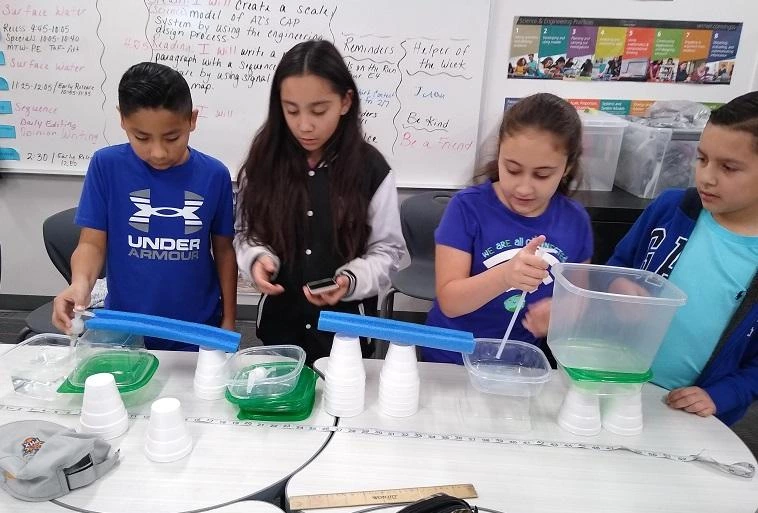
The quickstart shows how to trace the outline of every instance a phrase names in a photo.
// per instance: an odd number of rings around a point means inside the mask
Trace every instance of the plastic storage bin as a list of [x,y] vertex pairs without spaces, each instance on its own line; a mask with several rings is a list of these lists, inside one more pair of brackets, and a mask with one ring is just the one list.
[[471,384],[480,392],[520,397],[531,397],[537,395],[543,386],[550,378],[550,365],[543,352],[536,345],[512,340],[507,341],[500,359],[496,358],[502,339],[475,339],[475,347],[472,354],[463,354],[464,364],[467,370]]
[[58,389],[74,366],[73,349],[70,345],[70,337],[56,334],[40,334],[20,342],[2,356],[3,365],[10,370],[12,387],[17,393],[37,399],[50,400],[55,399]]
[[234,397],[228,387],[225,393],[226,400],[239,407],[238,419],[243,420],[274,421],[290,422],[303,420],[309,417],[312,411],[315,400],[315,392],[317,377],[316,373],[310,368],[306,366],[302,367],[292,388],[289,392],[279,395],[252,395],[245,398]]
[[231,377],[227,389],[232,396],[237,398],[264,397],[273,397],[291,393],[296,386],[305,361],[305,351],[297,345],[279,345],[277,346],[264,346],[254,347],[239,351],[232,356],[228,363]]
[[633,122],[625,128],[615,181],[617,186],[638,197],[652,199],[668,188],[686,188],[694,185],[694,167],[697,154],[697,148],[701,133],[701,129],[677,129],[652,127]]
[[552,269],[555,280],[548,337],[548,344],[557,360],[574,381],[595,381],[621,383],[638,383],[647,381],[652,377],[650,367],[676,310],[686,302],[686,295],[665,278],[648,271],[598,265],[558,263]]
[[577,188],[585,190],[608,191],[612,190],[625,128],[629,123],[621,117],[591,109],[578,111],[583,127],[583,151],[581,159],[582,178]]

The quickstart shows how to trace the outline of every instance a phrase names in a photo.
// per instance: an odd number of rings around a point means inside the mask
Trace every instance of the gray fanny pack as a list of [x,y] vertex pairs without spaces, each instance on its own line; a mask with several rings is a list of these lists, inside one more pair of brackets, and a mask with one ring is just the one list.
[[5,424],[0,427],[0,487],[16,498],[28,501],[45,501],[61,497],[70,491],[90,484],[110,470],[118,460],[119,452],[110,453],[111,445],[94,435],[77,433],[72,429],[51,422],[36,420],[27,420]]

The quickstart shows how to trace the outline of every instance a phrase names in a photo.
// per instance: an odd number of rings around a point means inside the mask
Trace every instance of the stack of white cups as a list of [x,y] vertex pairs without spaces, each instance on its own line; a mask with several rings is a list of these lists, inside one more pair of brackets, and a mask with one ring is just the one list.
[[634,394],[611,396],[604,398],[602,406],[602,425],[604,429],[618,435],[631,436],[638,435],[642,432],[643,426],[641,391]]
[[192,439],[187,429],[185,420],[179,399],[168,397],[155,400],[151,406],[151,413],[146,433],[144,450],[147,457],[151,460],[157,462],[171,462],[183,458],[192,451]]
[[365,388],[366,376],[359,338],[335,334],[325,374],[324,409],[331,415],[342,417],[348,417],[358,415],[363,411],[365,402]]
[[200,348],[198,355],[197,365],[194,377],[193,385],[194,393],[198,398],[206,400],[214,400],[223,398],[227,384],[227,355],[224,351]]
[[128,414],[121,397],[112,374],[108,373],[100,373],[89,376],[85,381],[83,400],[79,422],[79,431],[83,433],[93,433],[106,440],[118,437],[128,430]]
[[564,399],[558,418],[559,425],[565,430],[577,435],[586,436],[590,436],[598,434],[601,429],[601,422],[599,396],[595,393],[584,391],[571,384]]
[[390,344],[385,359],[380,375],[379,392],[379,407],[384,414],[395,417],[405,417],[413,415],[418,411],[420,384],[415,345],[404,345]]

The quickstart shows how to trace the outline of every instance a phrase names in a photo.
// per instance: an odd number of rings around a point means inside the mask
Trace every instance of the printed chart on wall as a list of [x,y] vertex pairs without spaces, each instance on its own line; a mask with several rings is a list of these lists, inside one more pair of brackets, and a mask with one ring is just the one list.
[[254,133],[265,119],[273,74],[282,54],[301,41],[318,37],[332,41],[341,52],[357,83],[362,103],[362,124],[366,139],[379,148],[396,171],[398,185],[425,187],[457,186],[468,181],[474,166],[489,12],[489,0],[470,1],[463,17],[455,0],[323,1],[159,0],[68,0],[64,5],[7,0],[0,5],[0,171],[84,174],[94,151],[106,145],[126,142],[116,109],[118,80],[129,65],[142,61],[160,62],[179,70],[188,81],[200,116],[190,145],[223,160],[235,177]]
[[507,74],[509,78],[575,80],[630,81],[670,83],[729,84],[733,75],[742,27],[742,23],[611,19],[531,17],[516,17],[514,23]]

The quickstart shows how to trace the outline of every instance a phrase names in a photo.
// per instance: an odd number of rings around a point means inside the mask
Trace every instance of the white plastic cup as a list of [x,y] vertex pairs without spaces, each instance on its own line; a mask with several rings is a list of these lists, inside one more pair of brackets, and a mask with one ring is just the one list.
[[224,398],[226,389],[227,388],[225,379],[219,380],[206,380],[208,381],[198,380],[197,377],[193,382],[193,390],[194,394],[197,398],[210,401]]
[[360,339],[357,337],[349,336],[337,333],[333,339],[332,346],[330,352],[330,358],[340,359],[344,358],[351,359],[362,359],[362,353],[360,343]]
[[114,376],[109,373],[97,373],[86,378],[83,399],[82,409],[92,414],[98,414],[109,413],[124,406],[115,382]]
[[346,417],[357,415],[363,411],[365,404],[365,379],[356,385],[348,387],[336,388],[333,383],[326,382],[324,394],[324,409],[333,416]]
[[227,355],[224,351],[199,348],[198,357],[193,383],[193,390],[197,398],[205,400],[216,400],[224,397],[227,383],[228,383]]
[[379,394],[379,407],[384,414],[396,417],[404,417],[414,415],[418,410],[420,387],[420,381],[418,373],[418,365],[415,346],[390,344],[380,373]]
[[558,416],[558,424],[565,430],[574,434],[582,436],[590,436],[597,435],[601,429],[601,422],[599,396],[595,394],[585,392],[573,386],[570,386],[564,400]]
[[197,367],[207,369],[215,369],[226,365],[229,355],[224,351],[212,349],[208,349],[200,347],[198,353]]
[[414,369],[417,369],[417,364],[416,347],[413,345],[402,345],[391,343],[390,342],[383,366],[383,368],[391,368],[400,371],[406,371]]
[[609,396],[604,399],[602,406],[602,427],[612,433],[624,436],[632,436],[639,435],[643,429],[643,421],[641,393],[626,395]]
[[109,373],[100,373],[89,376],[85,381],[82,409],[80,413],[78,432],[96,434],[106,440],[118,437],[128,430],[128,414],[117,388],[113,375]]
[[180,402],[177,398],[168,397],[155,400],[151,406],[151,414],[146,433],[144,451],[149,459],[156,462],[170,462],[178,460],[186,456],[191,452],[193,444],[192,439],[187,429]]

